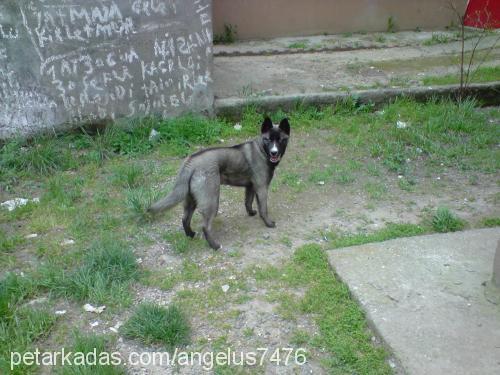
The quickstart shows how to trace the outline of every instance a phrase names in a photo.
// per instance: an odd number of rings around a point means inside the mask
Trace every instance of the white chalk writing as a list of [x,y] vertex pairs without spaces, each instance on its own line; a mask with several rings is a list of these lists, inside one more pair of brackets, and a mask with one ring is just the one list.
[[[25,29],[24,38],[28,37],[40,60],[38,75],[42,86],[46,87],[52,98],[37,99],[72,120],[144,115],[158,113],[169,117],[177,108],[190,106],[192,93],[211,84],[211,77],[208,62],[212,52],[212,41],[210,1],[206,0],[183,1],[179,0],[71,0],[31,0],[28,4],[20,7],[20,20]],[[23,92],[23,84],[11,77],[18,77],[12,70],[0,69],[0,100],[14,92]],[[17,28],[0,26],[0,39],[12,39],[20,37]],[[9,60],[9,50],[0,44],[0,61]],[[0,109],[0,127],[3,123],[6,110]],[[186,19],[190,19],[191,27],[182,26]]]

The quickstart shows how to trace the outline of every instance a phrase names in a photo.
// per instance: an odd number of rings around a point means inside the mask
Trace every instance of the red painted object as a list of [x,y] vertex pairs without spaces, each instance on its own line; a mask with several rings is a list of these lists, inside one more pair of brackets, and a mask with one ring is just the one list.
[[469,0],[467,6],[465,14],[465,25],[478,28],[500,28],[500,0]]

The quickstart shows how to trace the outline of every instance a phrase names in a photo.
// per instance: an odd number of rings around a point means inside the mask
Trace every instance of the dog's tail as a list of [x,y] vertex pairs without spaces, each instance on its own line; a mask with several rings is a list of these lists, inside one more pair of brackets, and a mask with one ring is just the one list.
[[189,187],[190,181],[192,175],[192,171],[184,166],[179,173],[177,177],[175,185],[173,189],[168,196],[154,203],[148,208],[148,212],[155,214],[173,207],[185,199],[189,191]]

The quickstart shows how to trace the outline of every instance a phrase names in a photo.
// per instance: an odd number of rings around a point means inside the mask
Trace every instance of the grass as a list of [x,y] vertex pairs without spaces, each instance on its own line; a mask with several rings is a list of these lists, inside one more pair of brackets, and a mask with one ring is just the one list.
[[50,313],[44,308],[32,308],[22,304],[33,294],[35,289],[30,279],[10,273],[0,280],[0,373],[27,374],[34,373],[34,367],[23,364],[15,367],[13,372],[10,371],[10,360],[11,352],[23,353],[31,348],[35,341],[45,336],[49,333],[55,322],[55,316]]
[[500,217],[492,217],[488,218],[484,218],[481,222],[481,225],[485,227],[495,227],[500,226]]
[[[500,66],[494,66],[492,67],[480,67],[474,70],[474,69],[471,70],[470,81],[472,83],[481,83],[499,81],[500,79]],[[424,85],[443,85],[456,84],[460,83],[460,77],[458,73],[456,74],[451,74],[440,76],[432,76],[424,77],[422,81]]]
[[[381,348],[373,346],[371,342],[371,334],[368,329],[362,310],[350,296],[347,286],[338,280],[330,268],[324,251],[318,244],[310,244],[297,248],[290,263],[284,266],[284,280],[292,286],[306,287],[305,295],[292,303],[287,299],[283,300],[286,305],[281,309],[290,313],[312,314],[319,329],[319,337],[315,337],[313,345],[320,348],[329,354],[324,364],[329,373],[387,374],[392,373],[386,362],[387,353]],[[294,341],[303,344],[309,340],[308,336],[302,332],[295,332]]]
[[139,271],[135,256],[132,251],[125,243],[114,238],[103,237],[92,245],[85,253],[83,263],[68,271],[63,270],[59,266],[50,264],[39,269],[35,278],[39,287],[55,295],[93,303],[117,305],[128,304],[130,300],[128,288],[131,281],[138,279]]
[[173,232],[168,232],[163,235],[163,238],[170,244],[173,251],[178,254],[184,254],[192,250],[199,249],[203,247],[203,242],[197,238],[192,239],[185,235],[184,231],[177,231]]
[[307,40],[305,41],[297,41],[292,43],[287,46],[287,48],[292,49],[306,49],[308,46],[308,42]]
[[442,44],[450,42],[453,39],[448,35],[440,33],[433,33],[431,37],[432,38],[427,39],[422,42],[422,45],[426,46],[430,46],[438,44]]
[[465,225],[465,222],[454,214],[447,208],[443,207],[439,207],[436,211],[432,219],[432,226],[435,231],[440,233],[457,231],[463,229]]
[[[68,359],[74,364],[57,367],[56,373],[62,375],[123,375],[126,373],[124,368],[118,365],[118,358],[116,358],[110,353],[112,352],[109,338],[104,336],[75,332],[74,334],[72,347],[66,348],[66,352],[72,353]],[[81,360],[82,355],[78,353],[81,353],[89,358],[88,364]],[[93,358],[89,353],[95,353],[95,364]]]
[[[75,133],[51,137],[40,137],[27,142],[17,140],[6,143],[0,148],[0,185],[9,195],[26,197],[41,196],[40,203],[28,205],[11,212],[0,210],[0,275],[9,277],[0,292],[0,352],[5,353],[10,347],[29,348],[50,333],[55,321],[53,316],[43,309],[31,309],[24,305],[31,297],[48,296],[50,302],[58,298],[109,306],[112,312],[127,308],[131,301],[130,285],[136,281],[171,291],[179,283],[207,283],[207,288],[184,289],[175,293],[174,302],[191,314],[201,314],[229,303],[239,304],[249,300],[248,285],[240,279],[221,280],[219,268],[206,272],[203,264],[189,258],[198,256],[190,249],[205,249],[205,242],[199,239],[191,240],[178,230],[170,230],[162,237],[184,261],[174,271],[160,270],[141,272],[132,249],[148,246],[164,231],[142,223],[147,217],[145,209],[167,180],[167,188],[175,174],[182,157],[202,146],[220,144],[223,138],[234,144],[258,133],[262,112],[249,106],[240,121],[242,130],[233,130],[234,122],[227,119],[206,119],[191,115],[172,120],[148,118],[117,125],[95,134]],[[402,190],[418,190],[422,175],[438,169],[453,168],[471,175],[494,174],[500,165],[500,151],[497,146],[500,129],[488,120],[498,116],[498,111],[478,110],[475,101],[455,102],[434,100],[427,103],[417,103],[409,99],[399,99],[375,112],[373,106],[359,103],[355,96],[337,104],[319,108],[298,105],[288,113],[280,111],[270,114],[276,120],[288,115],[294,129],[293,142],[306,142],[321,132],[320,149],[291,162],[277,173],[271,189],[285,195],[310,189],[335,189],[350,190],[358,187],[374,201],[389,197],[391,179],[397,180]],[[292,320],[309,313],[307,302],[318,308],[317,323],[321,330],[320,338],[296,336],[296,341],[327,348],[331,359],[327,365],[334,372],[369,373],[370,366],[384,374],[383,355],[365,339],[362,316],[345,289],[324,266],[324,257],[314,248],[298,249],[292,263],[280,268],[261,268],[253,276],[260,283],[284,283],[305,291],[307,300],[300,295],[276,290],[273,296],[281,314]],[[391,224],[379,232],[354,234],[326,233],[326,249],[436,231],[431,218],[421,225]],[[224,330],[236,313],[215,322]],[[440,225],[449,230],[453,223],[440,213]],[[489,218],[479,225],[498,226],[498,218]],[[286,248],[296,241],[284,235],[280,241]],[[156,140],[148,140],[152,128],[161,134]],[[10,275],[9,270],[24,271],[25,277]],[[316,306],[322,292],[326,299],[324,306]],[[67,238],[75,239],[75,245],[60,245]],[[219,260],[216,255],[206,261],[213,267]],[[405,129],[397,129],[397,120],[408,123]],[[226,294],[220,289],[225,283],[231,286]],[[31,239],[24,238],[29,233],[37,233],[38,237]],[[308,250],[319,262],[307,257]],[[25,373],[33,370],[24,368],[17,373]],[[37,153],[45,157],[36,161]],[[353,337],[346,335],[351,329]]]
[[332,249],[358,245],[375,242],[380,242],[395,238],[416,236],[431,232],[429,228],[423,225],[409,224],[404,224],[388,223],[385,228],[371,233],[345,234],[339,234],[332,232],[323,233],[328,240],[327,248]]
[[18,246],[23,243],[24,243],[24,239],[18,235],[8,235],[4,230],[0,228],[0,253],[7,253],[11,252]]
[[174,305],[170,305],[167,309],[154,304],[145,303],[138,306],[133,314],[121,328],[121,333],[126,337],[134,339],[138,339],[145,344],[148,345],[155,343],[165,345],[168,350],[185,345],[189,342],[190,328],[187,320],[180,309]]

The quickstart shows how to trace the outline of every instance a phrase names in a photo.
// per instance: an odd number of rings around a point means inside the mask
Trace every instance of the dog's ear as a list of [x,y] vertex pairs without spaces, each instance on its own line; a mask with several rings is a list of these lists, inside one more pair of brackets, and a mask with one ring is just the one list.
[[263,134],[268,132],[273,128],[273,124],[271,119],[270,118],[266,116],[262,124],[261,129],[261,133]]
[[279,128],[288,135],[290,135],[290,126],[289,122],[287,118],[283,118],[285,119],[282,119],[279,125]]

